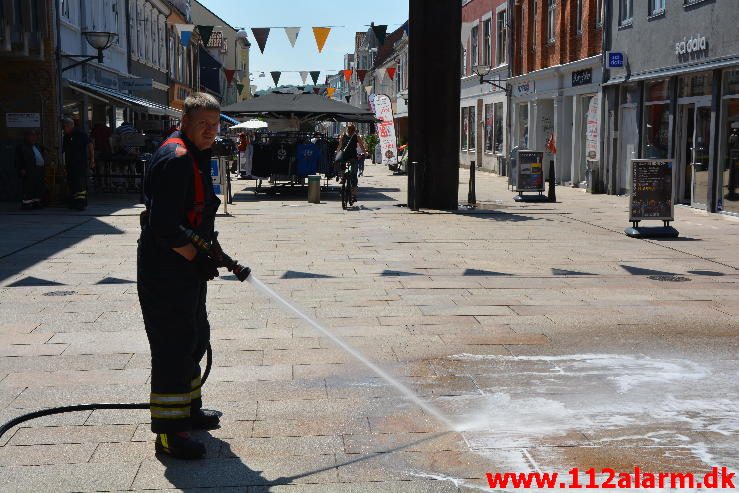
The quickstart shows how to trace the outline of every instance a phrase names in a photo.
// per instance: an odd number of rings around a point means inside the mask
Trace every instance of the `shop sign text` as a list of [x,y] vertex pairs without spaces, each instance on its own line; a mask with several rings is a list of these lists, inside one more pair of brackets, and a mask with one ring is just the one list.
[[675,54],[679,56],[682,55],[694,53],[699,53],[707,50],[707,38],[698,34],[697,36],[688,38],[684,37],[682,41],[678,41],[675,45]]

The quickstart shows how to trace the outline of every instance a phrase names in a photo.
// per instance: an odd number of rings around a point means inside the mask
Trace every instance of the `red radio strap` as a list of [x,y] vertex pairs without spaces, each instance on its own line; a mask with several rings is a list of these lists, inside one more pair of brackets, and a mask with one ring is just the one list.
[[[192,227],[197,227],[202,224],[205,201],[205,193],[200,171],[197,163],[195,159],[191,154],[192,167],[194,176],[194,207],[190,210],[186,211],[188,221]],[[180,145],[183,149],[188,150],[183,140],[179,138],[168,138],[162,145],[162,147],[173,144]]]

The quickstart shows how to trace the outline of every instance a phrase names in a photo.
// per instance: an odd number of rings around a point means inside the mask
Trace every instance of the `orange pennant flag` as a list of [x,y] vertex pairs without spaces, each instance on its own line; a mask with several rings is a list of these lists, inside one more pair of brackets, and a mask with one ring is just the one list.
[[345,70],[343,70],[343,72],[346,82],[350,82],[353,72],[353,70],[349,69]]
[[332,98],[334,95],[336,91],[336,88],[330,87],[327,90],[327,94],[329,98]]
[[325,27],[313,27],[313,31],[314,35],[317,45],[319,53],[321,53],[325,45],[327,39],[331,31],[331,28]]

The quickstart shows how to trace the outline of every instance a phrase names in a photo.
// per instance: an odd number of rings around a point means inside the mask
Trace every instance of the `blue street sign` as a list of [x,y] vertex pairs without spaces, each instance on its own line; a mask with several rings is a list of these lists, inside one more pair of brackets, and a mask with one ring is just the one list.
[[625,58],[623,53],[619,52],[607,52],[607,68],[624,68],[624,60]]

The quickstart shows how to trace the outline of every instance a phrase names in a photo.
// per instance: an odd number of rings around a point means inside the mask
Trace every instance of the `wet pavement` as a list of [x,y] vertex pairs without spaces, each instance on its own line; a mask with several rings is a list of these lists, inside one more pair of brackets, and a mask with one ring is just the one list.
[[[485,473],[552,471],[566,477],[572,468],[654,471],[708,472],[712,466],[739,468],[739,219],[676,207],[677,240],[636,240],[622,234],[628,225],[627,198],[589,195],[578,189],[558,188],[559,203],[515,203],[504,178],[477,173],[478,208],[455,212],[409,212],[405,206],[406,179],[378,166],[368,166],[356,208],[342,212],[337,192],[323,191],[321,204],[309,204],[301,191],[255,196],[252,182],[236,181],[236,203],[217,221],[222,245],[253,269],[254,274],[465,429],[451,431],[329,340],[248,285],[226,274],[209,286],[209,314],[213,330],[214,368],[204,390],[205,406],[223,411],[223,428],[201,436],[208,448],[208,459],[195,465],[155,457],[146,411],[81,412],[27,422],[0,439],[0,491],[189,490],[300,492],[423,492],[490,491]],[[0,421],[43,407],[95,402],[144,402],[148,399],[149,355],[135,291],[135,250],[140,209],[133,196],[98,198],[84,214],[54,208],[26,215],[4,204],[0,217],[6,235],[0,238]],[[460,201],[467,197],[467,182],[460,180]]]

